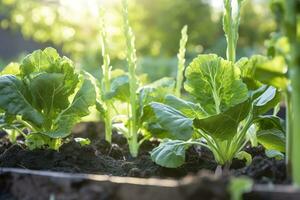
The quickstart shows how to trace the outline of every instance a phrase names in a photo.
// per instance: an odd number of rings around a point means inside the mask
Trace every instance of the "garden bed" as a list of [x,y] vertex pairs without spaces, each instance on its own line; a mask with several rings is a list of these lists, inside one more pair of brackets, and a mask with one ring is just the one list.
[[[51,150],[37,150],[31,151],[24,148],[20,145],[13,145],[8,142],[4,133],[1,140],[0,158],[2,195],[14,195],[18,199],[22,198],[33,199],[32,195],[36,195],[35,190],[43,194],[39,199],[46,199],[47,195],[55,194],[58,199],[93,199],[93,195],[100,196],[104,199],[163,199],[167,196],[176,199],[190,199],[202,197],[206,199],[228,199],[229,195],[227,191],[229,177],[245,175],[252,178],[258,184],[266,183],[265,186],[254,185],[255,190],[247,195],[252,198],[254,194],[262,199],[267,193],[274,190],[261,191],[260,187],[266,188],[268,183],[285,184],[289,183],[286,177],[284,161],[280,161],[265,157],[262,147],[256,148],[245,148],[254,157],[251,166],[245,166],[245,162],[234,160],[232,168],[220,178],[213,174],[217,166],[211,153],[204,148],[200,149],[193,147],[188,150],[186,162],[182,167],[175,169],[165,168],[157,165],[152,161],[148,152],[158,145],[158,141],[145,142],[141,147],[138,158],[132,158],[129,153],[125,138],[117,134],[113,134],[113,144],[111,145],[102,139],[95,140],[103,131],[103,124],[92,123],[82,123],[76,126],[73,132],[75,137],[87,137],[95,141],[90,145],[82,146],[72,140],[61,147],[59,152]],[[294,191],[285,185],[283,194],[288,195],[296,195],[295,191],[291,193],[285,191]],[[279,197],[275,194],[274,198]]]

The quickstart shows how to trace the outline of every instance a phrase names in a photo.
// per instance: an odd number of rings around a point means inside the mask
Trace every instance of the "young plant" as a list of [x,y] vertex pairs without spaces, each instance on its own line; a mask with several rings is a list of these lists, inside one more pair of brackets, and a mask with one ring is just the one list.
[[[278,92],[275,88],[263,85],[256,90],[248,90],[246,84],[242,82],[241,71],[238,64],[234,65],[232,62],[224,60],[216,55],[200,55],[187,67],[186,74],[185,90],[197,101],[193,102],[183,100],[171,95],[165,97],[165,104],[153,102],[149,104],[147,110],[148,115],[156,117],[156,121],[165,131],[163,137],[168,138],[152,151],[151,155],[154,161],[159,164],[166,167],[178,167],[184,163],[185,154],[185,150],[192,145],[198,145],[207,147],[212,151],[218,164],[221,165],[230,166],[233,158],[245,159],[251,163],[251,156],[242,150],[250,139],[255,140],[267,147],[280,151],[284,151],[284,130],[281,126],[279,118],[272,116],[264,117],[261,115],[273,108],[280,101],[280,96]],[[251,126],[255,129],[253,136],[249,130]],[[272,146],[272,140],[278,141],[278,144]]]
[[[89,107],[95,104],[96,95],[93,83],[84,75],[78,74],[75,70],[72,62],[67,57],[60,57],[56,50],[52,48],[45,48],[47,49],[35,51],[24,58],[20,64],[9,65],[2,73],[0,77],[0,107],[4,113],[4,117],[0,128],[7,130],[17,131],[25,137],[25,144],[31,149],[40,148],[44,148],[58,149],[62,143],[62,139],[70,135],[72,127],[83,117],[89,114]],[[23,129],[29,130],[28,134],[23,133]],[[9,73],[4,75],[3,73]]]
[[129,76],[129,90],[130,100],[128,116],[129,122],[129,128],[128,135],[127,140],[128,138],[130,152],[133,157],[136,157],[138,153],[138,147],[139,149],[137,134],[138,127],[137,126],[137,116],[136,112],[137,108],[137,94],[136,94],[138,87],[138,82],[136,74],[137,61],[135,45],[135,38],[132,29],[129,24],[128,9],[128,4],[127,0],[122,0],[123,6],[123,12],[124,30],[124,34],[126,39],[127,53],[128,74]]
[[176,80],[175,95],[179,97],[180,97],[181,93],[181,91],[183,83],[183,75],[185,67],[185,60],[186,44],[188,39],[187,30],[188,28],[186,24],[182,29],[181,31],[181,35],[179,53],[177,54],[178,60],[177,76]]
[[153,160],[160,165],[167,167],[178,167],[184,163],[186,149],[192,145],[198,145],[203,146],[211,150],[218,164],[229,167],[233,158],[246,159],[248,165],[251,161],[251,155],[243,151],[246,144],[250,141],[253,146],[260,142],[265,148],[284,152],[284,129],[281,125],[281,120],[275,116],[262,116],[268,111],[276,106],[279,102],[281,98],[280,92],[273,87],[264,85],[254,77],[257,63],[256,61],[263,58],[256,56],[250,59],[244,58],[235,63],[235,51],[238,34],[239,13],[242,1],[237,1],[238,5],[237,12],[233,15],[231,0],[225,0],[224,29],[228,41],[227,54],[228,60],[225,60],[213,54],[205,55],[201,55],[194,59],[191,64],[187,67],[185,74],[186,80],[184,86],[186,91],[191,95],[194,102],[186,101],[170,95],[165,98],[164,104],[154,102],[149,104],[145,109],[145,114],[147,118],[154,118],[164,134],[160,138],[165,138],[159,146],[152,151],[151,155]]
[[[127,54],[128,72],[126,73],[120,70],[116,71],[112,71],[112,74],[110,84],[110,90],[103,92],[102,97],[103,102],[109,102],[116,115],[112,118],[112,127],[125,136],[128,142],[130,152],[133,157],[137,157],[139,147],[144,141],[152,136],[148,133],[146,128],[149,124],[149,120],[143,118],[143,108],[152,101],[156,101],[160,102],[163,101],[164,97],[167,93],[174,93],[175,83],[174,79],[165,77],[154,82],[143,86],[142,85],[136,74],[136,69],[137,65],[136,60],[136,52],[134,42],[134,36],[128,20],[128,8],[127,1],[123,0],[124,31],[127,47]],[[128,108],[124,113],[117,105],[124,105]],[[99,110],[103,111],[103,107],[99,105]],[[142,137],[138,141],[138,135]],[[105,107],[104,112],[105,114]]]

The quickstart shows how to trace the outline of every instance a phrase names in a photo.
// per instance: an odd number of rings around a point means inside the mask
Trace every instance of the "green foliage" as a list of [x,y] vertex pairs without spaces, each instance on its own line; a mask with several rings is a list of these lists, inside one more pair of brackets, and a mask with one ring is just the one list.
[[174,168],[181,166],[185,161],[185,152],[190,145],[191,147],[191,145],[188,141],[174,140],[167,140],[167,139],[162,141],[160,145],[154,149],[151,153],[151,156],[152,160],[163,167]]
[[208,55],[201,55],[194,59],[191,64],[187,67],[185,75],[186,76],[185,89],[197,99],[208,115],[212,115],[217,114],[226,110],[230,107],[238,104],[244,101],[248,98],[247,90],[247,86],[243,83],[240,77],[240,70],[236,67],[229,61],[224,60],[216,55],[212,54]]
[[[54,48],[47,48],[44,50],[39,50],[35,51],[24,58],[19,66],[19,74],[13,75],[4,75],[0,76],[0,107],[4,112],[5,116],[10,116],[10,120],[6,120],[2,123],[9,129],[16,130],[26,137],[26,143],[30,149],[46,147],[56,149],[61,145],[61,139],[70,135],[72,127],[83,117],[89,114],[89,107],[95,105],[96,94],[94,86],[91,81],[75,72],[72,62],[65,57],[60,57]],[[16,124],[20,124],[32,131],[27,135],[23,134],[22,129],[17,128]],[[12,70],[4,69],[4,72],[9,72]],[[13,67],[10,64],[8,68]],[[72,99],[70,103],[69,99]]]

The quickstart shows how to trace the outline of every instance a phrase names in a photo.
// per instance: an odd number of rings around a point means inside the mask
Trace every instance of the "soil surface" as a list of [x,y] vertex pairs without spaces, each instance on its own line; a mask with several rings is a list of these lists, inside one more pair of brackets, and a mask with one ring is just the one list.
[[[102,123],[81,123],[75,127],[73,132],[75,137],[91,138],[92,144],[85,146],[81,146],[73,140],[63,145],[58,152],[51,150],[39,150],[29,151],[21,144],[11,144],[6,137],[5,133],[0,133],[0,167],[16,167],[28,169],[58,171],[76,173],[82,173],[105,174],[119,176],[144,177],[166,177],[179,178],[191,174],[196,174],[199,170],[203,169],[215,171],[217,165],[214,161],[213,155],[207,149],[203,148],[192,147],[187,151],[186,158],[186,162],[182,167],[175,169],[169,169],[161,167],[152,162],[148,152],[158,145],[159,141],[146,141],[141,145],[139,154],[137,158],[132,158],[129,153],[125,138],[114,132],[111,145],[103,139],[100,139],[104,131]],[[244,161],[234,160],[229,174],[236,176],[246,175],[252,178],[258,183],[288,183],[284,161],[268,158],[264,155],[264,151],[263,147],[249,148],[244,149],[253,156],[253,161],[250,166],[246,166]]]

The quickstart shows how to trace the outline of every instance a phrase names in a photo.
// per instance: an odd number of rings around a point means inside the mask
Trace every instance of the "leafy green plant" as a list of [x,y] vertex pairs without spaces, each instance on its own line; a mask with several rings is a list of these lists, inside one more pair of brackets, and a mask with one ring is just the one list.
[[[52,48],[47,48],[43,50],[38,50],[26,56],[20,64],[11,64],[3,71],[0,77],[0,107],[3,112],[3,120],[1,124],[1,128],[7,130],[17,131],[24,136],[26,145],[31,149],[47,147],[53,149],[58,149],[62,143],[62,139],[70,135],[72,127],[84,116],[89,115],[89,107],[95,104],[96,95],[93,83],[89,80],[88,75],[80,74],[75,71],[73,64],[67,57],[60,57],[56,50]],[[30,132],[26,135],[22,130],[27,128]],[[2,74],[4,72],[9,74]],[[13,74],[8,72],[15,72]]]
[[284,152],[285,138],[281,120],[274,115],[268,116],[264,116],[265,113],[277,106],[281,99],[281,91],[271,86],[265,85],[255,77],[258,69],[262,69],[259,65],[265,58],[261,56],[254,56],[249,59],[244,57],[235,63],[235,49],[237,41],[238,33],[239,14],[242,1],[238,1],[237,13],[233,16],[232,5],[232,1],[224,0],[225,10],[223,22],[228,45],[227,50],[227,61],[213,54],[199,56],[192,61],[185,71],[186,80],[184,84],[184,88],[191,96],[191,101],[187,101],[171,95],[167,95],[163,103],[151,102],[145,109],[145,118],[153,118],[156,124],[155,128],[159,127],[161,133],[158,137],[165,138],[159,146],[151,152],[151,156],[154,161],[159,164],[166,167],[178,167],[184,163],[186,149],[193,145],[197,145],[205,147],[211,150],[218,164],[229,167],[233,158],[244,159],[251,164],[251,155],[242,150],[249,141],[254,147],[258,143],[262,144],[265,148]]
[[[185,150],[192,145],[199,145],[210,149],[213,153],[217,162],[221,165],[230,165],[233,158],[249,159],[249,155],[242,150],[249,140],[253,138],[266,147],[280,151],[284,151],[284,130],[278,118],[273,116],[261,116],[274,107],[280,100],[280,93],[275,88],[264,85],[255,90],[248,90],[246,84],[242,82],[241,72],[238,63],[234,65],[232,62],[224,60],[216,55],[200,55],[188,66],[185,74],[186,78],[185,87],[186,91],[194,97],[194,102],[183,100],[171,95],[165,97],[165,104],[153,102],[148,105],[148,115],[155,117],[156,121],[163,129],[166,133],[163,137],[176,140],[176,146],[173,140],[163,140],[161,144],[151,154],[154,161],[161,165],[168,167],[178,167],[184,163]],[[249,130],[251,126],[255,129],[253,135]],[[274,144],[275,139],[278,143]],[[174,155],[177,159],[173,158]]]

